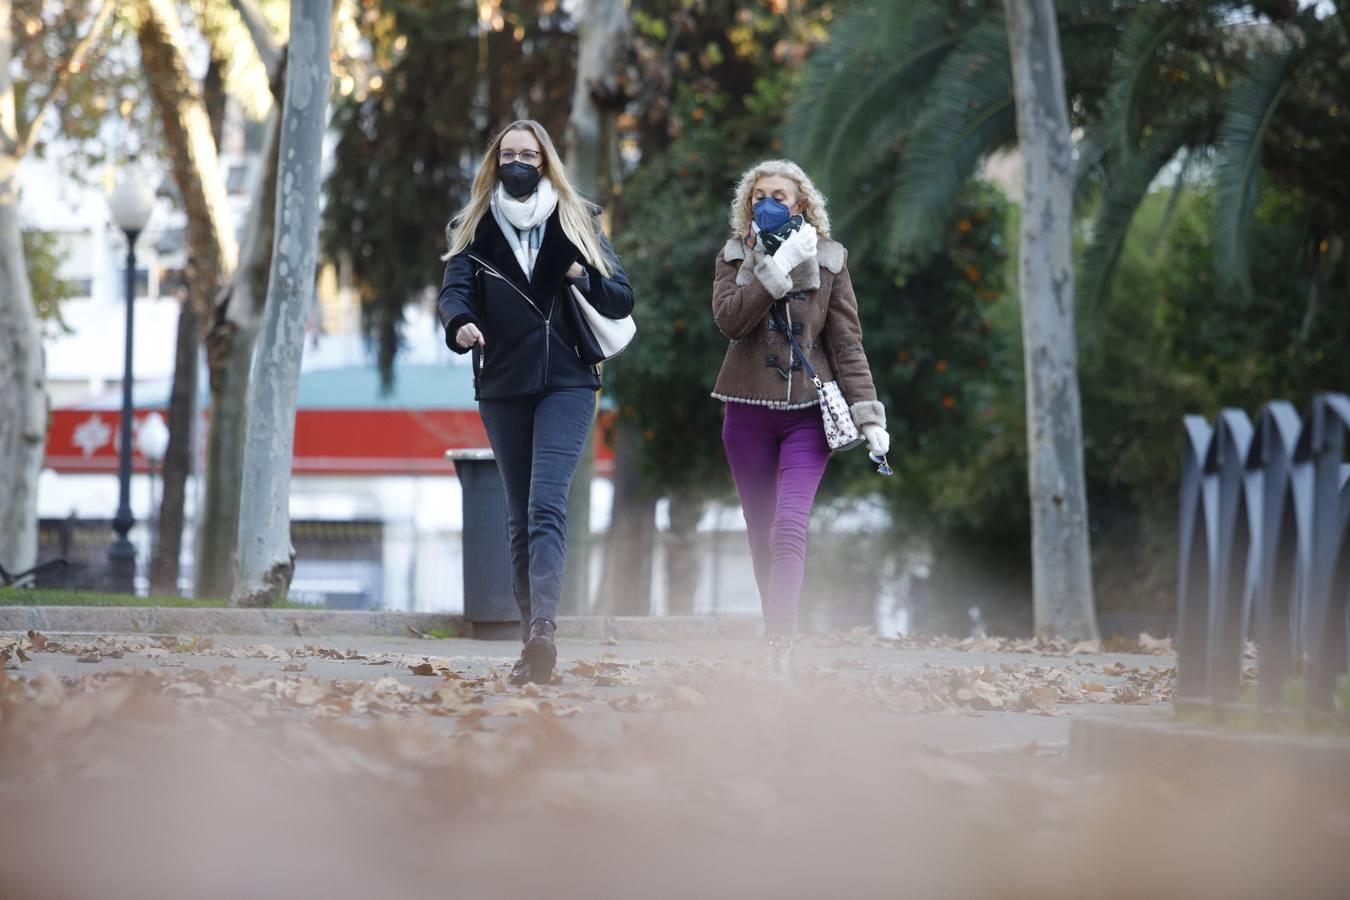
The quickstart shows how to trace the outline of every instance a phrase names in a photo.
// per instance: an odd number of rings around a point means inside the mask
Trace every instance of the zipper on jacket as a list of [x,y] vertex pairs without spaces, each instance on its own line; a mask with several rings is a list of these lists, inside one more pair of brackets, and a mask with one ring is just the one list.
[[792,341],[792,322],[790,300],[786,300],[784,304],[786,315],[786,332],[784,336],[787,342],[789,351],[788,358],[787,398],[786,402],[789,406],[792,401],[793,365],[793,358],[791,349]]
[[551,347],[551,314],[556,303],[551,307],[549,315],[545,315],[535,302],[513,282],[500,273],[480,258],[472,254],[468,254],[470,259],[474,260],[487,272],[505,282],[517,292],[542,318],[545,326],[545,347],[543,385],[547,389]]
[[547,322],[548,318],[543,313],[532,299],[513,282],[487,264],[476,256],[469,254],[469,257],[480,264],[485,271],[502,280],[509,285]]

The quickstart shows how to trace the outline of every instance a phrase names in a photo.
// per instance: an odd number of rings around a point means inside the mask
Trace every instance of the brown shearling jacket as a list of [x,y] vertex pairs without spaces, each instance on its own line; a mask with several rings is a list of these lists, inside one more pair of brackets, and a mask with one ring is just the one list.
[[847,250],[837,242],[820,236],[815,259],[805,261],[786,276],[759,247],[749,247],[734,237],[725,244],[717,259],[712,305],[715,323],[730,342],[712,397],[725,401],[747,403],[781,409],[799,409],[818,405],[818,393],[769,313],[773,304],[786,296],[786,315],[779,309],[822,381],[837,380],[857,425],[876,424],[885,427],[885,412],[877,396],[863,345],[856,298],[846,266]]

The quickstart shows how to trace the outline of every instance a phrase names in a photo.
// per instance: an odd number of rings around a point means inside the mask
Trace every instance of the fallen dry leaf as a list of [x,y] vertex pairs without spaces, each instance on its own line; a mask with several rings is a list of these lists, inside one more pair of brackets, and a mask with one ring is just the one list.
[[1036,685],[1029,690],[1022,696],[1022,706],[1027,709],[1042,711],[1049,711],[1057,709],[1059,696],[1058,689],[1051,685]]
[[540,713],[541,709],[539,701],[531,698],[520,696],[506,698],[488,708],[489,714],[504,716],[515,716],[532,715]]

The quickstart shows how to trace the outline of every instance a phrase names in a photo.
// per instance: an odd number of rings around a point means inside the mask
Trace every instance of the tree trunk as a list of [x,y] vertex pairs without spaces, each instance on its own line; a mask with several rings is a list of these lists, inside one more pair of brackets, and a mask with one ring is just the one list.
[[698,540],[697,526],[703,511],[703,503],[698,499],[676,492],[670,498],[670,531],[667,541],[665,562],[667,594],[666,611],[672,615],[691,615],[694,611],[694,596],[697,589],[700,571],[698,552]]
[[645,481],[638,468],[639,449],[642,435],[632,423],[622,422],[618,425],[614,461],[614,497],[612,514],[605,545],[604,566],[596,613],[603,615],[647,615],[651,608],[652,555],[655,533],[655,499],[645,493]]
[[207,70],[202,80],[202,96],[207,113],[213,141],[219,154],[228,97],[226,93],[223,72],[225,61],[218,59],[213,52],[209,61]]
[[37,556],[37,481],[44,461],[47,431],[48,405],[45,387],[45,364],[37,315],[33,305],[18,213],[19,191],[17,172],[19,162],[37,138],[48,110],[61,99],[70,78],[76,73],[114,11],[110,1],[99,6],[87,32],[73,44],[66,59],[57,61],[54,84],[24,132],[20,134],[11,66],[13,51],[13,12],[11,0],[0,0],[0,564],[15,572],[30,568]]
[[588,0],[577,15],[579,20],[576,80],[566,134],[569,174],[581,193],[596,199],[607,199],[611,187],[613,166],[616,158],[615,133],[609,122],[621,111],[623,94],[616,77],[621,71],[618,62],[628,27],[628,16],[625,0]]
[[[17,155],[0,148],[0,564],[10,571],[21,571],[34,565],[37,552],[37,486],[45,451],[47,412],[43,350],[36,312],[33,307],[18,216]],[[0,0],[0,15],[5,23],[0,34],[0,141],[11,147],[14,118],[14,96],[8,73],[10,15],[7,0]]]
[[293,573],[294,553],[290,538],[289,501],[296,407],[307,317],[314,298],[318,246],[322,155],[330,77],[331,0],[292,0],[285,98],[282,114],[275,210],[275,234],[266,301],[257,343],[256,376],[251,382],[239,526],[237,578],[233,598],[240,605],[268,605],[285,597]]
[[144,0],[144,18],[138,35],[146,77],[164,130],[172,170],[184,204],[187,220],[189,297],[207,345],[212,403],[208,448],[205,500],[199,516],[194,594],[199,597],[227,596],[237,527],[241,453],[230,454],[231,445],[242,439],[242,429],[218,401],[230,381],[247,378],[248,360],[231,351],[230,330],[220,328],[214,306],[222,284],[235,268],[238,252],[211,125],[198,85],[187,73],[186,44],[173,0]]
[[158,539],[151,568],[150,591],[153,595],[174,595],[178,594],[187,479],[192,467],[192,439],[196,409],[198,337],[193,301],[185,296],[180,304],[175,365],[168,414],[169,439],[162,465],[162,491],[157,531]]
[[1073,158],[1054,0],[1004,0],[1012,62],[1018,131],[1024,167],[1024,185],[1019,256],[1019,286],[1023,322],[1032,535],[1033,611],[1037,634],[1079,640],[1097,637],[1091,574],[1073,302],[1074,292],[1071,240]]
[[[615,132],[604,123],[619,111],[599,101],[603,94],[594,91],[611,71],[627,29],[628,14],[623,0],[587,0],[579,12],[578,60],[573,99],[566,134],[569,176],[577,190],[589,198],[602,203],[608,200],[612,184],[612,171],[617,149],[612,138]],[[564,595],[567,612],[584,614],[590,606],[590,557],[592,538],[590,523],[591,488],[594,475],[594,432],[592,428],[575,475],[568,503],[567,530],[568,557]]]

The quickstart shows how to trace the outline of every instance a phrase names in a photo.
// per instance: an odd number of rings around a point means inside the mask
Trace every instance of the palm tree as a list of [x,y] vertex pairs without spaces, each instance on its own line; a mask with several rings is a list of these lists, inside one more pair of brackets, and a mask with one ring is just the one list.
[[[1178,189],[1195,162],[1213,170],[1220,284],[1249,291],[1248,237],[1262,176],[1304,192],[1309,204],[1312,264],[1322,285],[1344,270],[1350,187],[1343,160],[1350,158],[1350,130],[1338,126],[1337,117],[1350,115],[1350,77],[1340,62],[1350,50],[1350,3],[1344,0],[1300,8],[1296,0],[1156,2],[1063,0],[1057,4],[1071,123],[1078,136],[1078,209],[1093,212],[1089,244],[1081,259],[1077,293],[1089,312],[1103,300],[1136,209],[1160,174],[1175,170]],[[839,225],[854,241],[890,254],[923,256],[932,250],[961,190],[988,156],[1016,144],[1011,72],[1001,3],[985,0],[904,3],[860,2],[836,23],[829,43],[813,56],[795,106],[789,149],[821,175],[824,188],[849,207]]]

